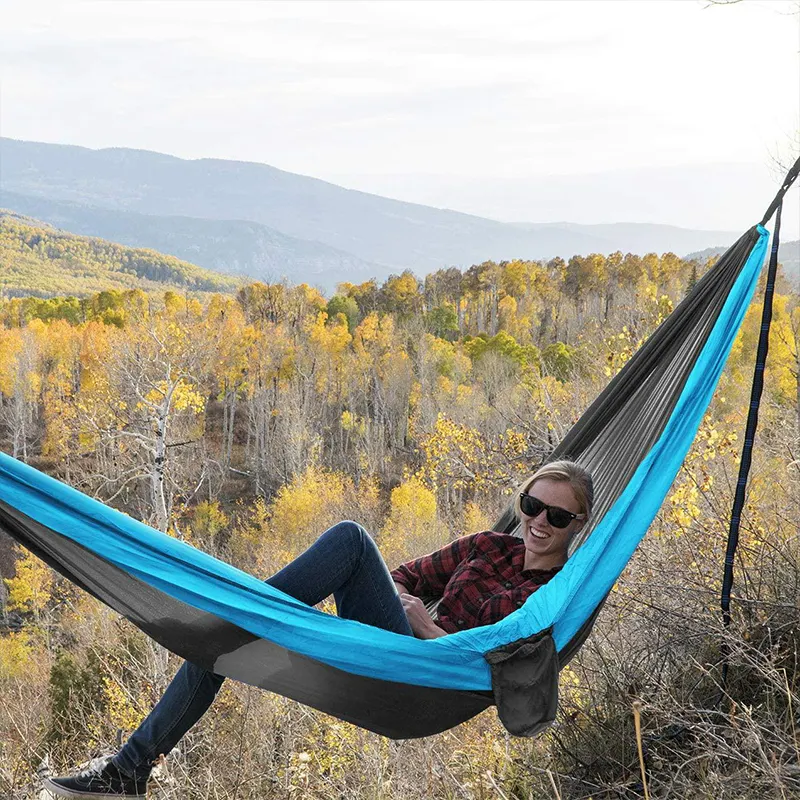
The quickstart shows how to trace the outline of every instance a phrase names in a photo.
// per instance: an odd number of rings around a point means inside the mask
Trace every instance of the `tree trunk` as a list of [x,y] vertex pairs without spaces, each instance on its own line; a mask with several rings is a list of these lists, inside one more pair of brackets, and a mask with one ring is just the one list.
[[496,287],[492,287],[489,297],[490,311],[490,336],[494,337],[497,333],[498,321],[498,293]]
[[226,448],[225,455],[225,467],[230,467],[232,459],[232,452],[236,411],[237,407],[237,394],[235,390],[229,391],[226,395],[226,406],[230,405],[227,414]]
[[[151,471],[151,505],[156,527],[165,533],[168,526],[168,513],[165,488],[166,451],[167,419],[168,409],[162,408],[158,414],[156,424],[155,455]],[[165,399],[165,404],[169,401]]]

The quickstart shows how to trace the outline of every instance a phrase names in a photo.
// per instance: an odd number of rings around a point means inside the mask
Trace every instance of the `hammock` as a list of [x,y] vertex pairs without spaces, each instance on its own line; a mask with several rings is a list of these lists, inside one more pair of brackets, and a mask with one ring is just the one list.
[[[563,569],[514,613],[494,624],[427,641],[399,635],[317,611],[250,575],[151,528],[6,455],[0,453],[0,528],[80,587],[110,606],[167,649],[208,670],[281,694],[393,739],[432,735],[464,721],[494,704],[505,727],[516,735],[533,735],[555,717],[558,673],[588,635],[598,610],[658,511],[695,437],[756,286],[767,248],[766,217],[732,245],[589,408],[551,456],[574,458],[592,472],[598,490],[592,524]],[[511,533],[517,524],[510,509],[494,528]]]

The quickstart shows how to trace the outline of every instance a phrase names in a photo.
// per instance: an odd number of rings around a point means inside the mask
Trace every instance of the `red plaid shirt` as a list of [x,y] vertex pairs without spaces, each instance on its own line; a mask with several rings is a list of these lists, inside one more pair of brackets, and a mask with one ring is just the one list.
[[407,589],[409,593],[419,597],[442,598],[437,610],[437,624],[448,633],[494,623],[523,605],[529,596],[553,577],[561,568],[549,570],[523,570],[525,550],[522,540],[509,534],[488,531],[459,538],[438,551],[401,565],[391,573],[393,580]]

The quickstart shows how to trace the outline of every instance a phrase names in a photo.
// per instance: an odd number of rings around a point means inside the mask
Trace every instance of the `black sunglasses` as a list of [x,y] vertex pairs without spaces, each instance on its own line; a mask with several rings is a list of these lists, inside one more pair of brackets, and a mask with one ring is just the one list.
[[548,523],[555,528],[566,528],[574,519],[583,519],[585,515],[581,514],[575,514],[565,509],[555,506],[551,506],[546,504],[539,499],[525,493],[520,493],[520,510],[527,516],[535,518],[545,509]]

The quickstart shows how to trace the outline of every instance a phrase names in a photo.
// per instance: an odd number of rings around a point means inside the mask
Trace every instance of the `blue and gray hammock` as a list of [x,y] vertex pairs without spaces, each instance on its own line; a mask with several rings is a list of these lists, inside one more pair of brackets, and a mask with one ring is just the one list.
[[[420,737],[445,730],[495,704],[505,728],[518,735],[532,735],[555,717],[558,673],[588,635],[600,607],[656,515],[694,439],[756,287],[767,250],[768,233],[764,227],[797,173],[798,161],[763,221],[746,232],[721,258],[599,396],[551,456],[576,459],[592,472],[598,491],[592,525],[561,572],[510,616],[492,625],[459,632],[435,640],[417,640],[323,613],[286,595],[250,575],[151,528],[6,455],[0,453],[0,528],[80,587],[106,603],[170,651],[209,670],[278,693],[392,738]],[[518,523],[509,509],[494,528],[512,533]]]

